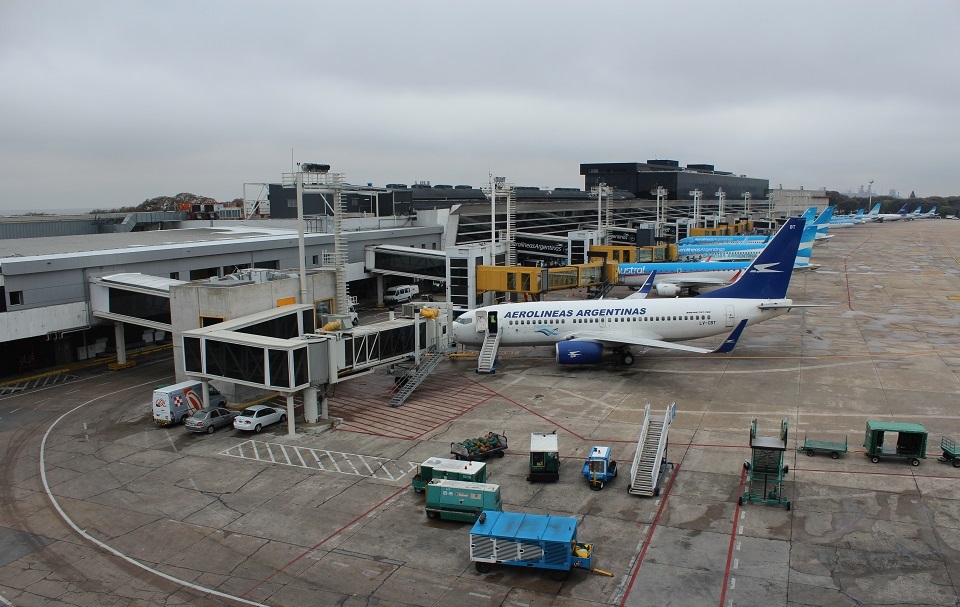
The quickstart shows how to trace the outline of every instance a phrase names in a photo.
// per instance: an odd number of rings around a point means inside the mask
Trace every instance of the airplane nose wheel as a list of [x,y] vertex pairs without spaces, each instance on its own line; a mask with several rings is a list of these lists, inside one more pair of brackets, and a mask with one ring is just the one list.
[[629,366],[633,364],[635,360],[635,358],[631,351],[627,350],[623,350],[620,354],[621,363],[625,366]]

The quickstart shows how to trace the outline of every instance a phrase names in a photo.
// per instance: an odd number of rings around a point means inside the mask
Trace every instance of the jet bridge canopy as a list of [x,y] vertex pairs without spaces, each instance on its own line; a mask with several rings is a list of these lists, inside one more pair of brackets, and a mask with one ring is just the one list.
[[90,279],[90,297],[92,313],[94,317],[107,319],[167,331],[172,331],[169,290],[171,286],[185,284],[184,281],[136,273],[122,273]]
[[368,272],[387,275],[395,275],[434,281],[446,281],[447,273],[447,256],[445,252],[429,249],[389,245],[372,245],[365,248],[365,265]]
[[422,351],[430,347],[445,348],[448,338],[445,314],[430,320],[419,315],[337,331],[314,331],[312,305],[289,305],[203,328],[184,331],[182,337],[184,371],[189,376],[204,379],[221,379],[234,383],[270,390],[296,392],[309,386],[341,381],[383,365],[418,357]]

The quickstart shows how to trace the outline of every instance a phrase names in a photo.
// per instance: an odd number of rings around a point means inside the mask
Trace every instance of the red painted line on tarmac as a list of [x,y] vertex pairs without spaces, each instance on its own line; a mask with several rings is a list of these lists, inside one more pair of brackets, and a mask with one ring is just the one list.
[[844,276],[848,300],[848,308],[852,311],[854,311],[850,289],[850,283],[847,268],[847,259],[859,248],[872,238],[872,234],[853,249],[843,258],[844,272]]
[[729,585],[729,578],[736,537],[736,532],[740,516],[741,509],[740,498],[743,494],[743,486],[746,474],[746,467],[741,470],[741,475],[738,492],[738,497],[731,534],[721,594],[720,598],[719,607],[723,607],[727,589]]
[[404,486],[342,527],[319,542],[277,570],[269,576],[265,578],[241,594],[241,598],[246,596],[251,592],[259,587],[310,553],[360,520],[404,491],[409,488]]
[[673,473],[661,500],[661,503],[647,536],[644,541],[644,544],[635,566],[619,607],[624,607],[631,590],[652,540],[653,535],[660,519],[675,479],[679,473],[680,465],[678,462],[674,467]]
[[488,398],[478,402],[468,408],[464,410],[459,414],[423,432],[415,437],[415,440],[418,439],[444,425],[445,424],[458,418],[477,407],[483,404],[494,397],[492,393]]
[[587,443],[588,439],[541,414],[540,414],[525,406],[501,394],[497,393],[500,397],[509,402],[535,416],[540,418],[549,423],[561,429],[579,439]]

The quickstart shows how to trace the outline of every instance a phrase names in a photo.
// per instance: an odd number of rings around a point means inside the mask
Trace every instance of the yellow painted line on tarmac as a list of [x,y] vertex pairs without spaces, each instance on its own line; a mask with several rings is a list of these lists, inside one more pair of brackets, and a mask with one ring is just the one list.
[[960,265],[960,259],[955,255],[951,249],[947,244],[943,238],[940,238],[941,242],[943,246],[947,251],[949,255],[953,258],[958,265]]

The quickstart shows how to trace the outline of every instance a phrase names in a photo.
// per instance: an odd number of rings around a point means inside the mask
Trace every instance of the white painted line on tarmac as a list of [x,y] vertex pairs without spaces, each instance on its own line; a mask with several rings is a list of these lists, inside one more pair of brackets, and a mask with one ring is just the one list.
[[739,559],[735,558],[733,564],[733,569],[738,569],[738,567]]
[[729,588],[729,589],[733,590],[735,588],[736,584],[736,579],[733,577],[731,577]]
[[[252,440],[224,449],[218,454],[243,459],[249,459],[315,470],[394,481],[402,479],[413,472],[418,464],[414,462],[403,462],[386,458],[352,453],[336,452],[292,445],[262,442]],[[283,457],[276,456],[276,448],[282,452]],[[324,464],[324,457],[328,460],[328,464]],[[361,465],[354,463],[358,458]],[[291,449],[296,456],[291,455]]]
[[738,550],[738,552],[741,548],[741,541],[738,540],[736,543],[736,550]]
[[486,595],[473,592],[468,592],[469,595],[485,599],[488,599],[493,598],[489,595]]
[[346,568],[351,566],[350,565],[346,563],[338,562],[335,561],[331,564],[338,566]]
[[433,586],[442,590],[452,590],[452,587],[447,586],[439,584],[434,584]]
[[738,532],[737,533],[738,535],[742,535],[743,533],[743,527],[741,524],[738,528]]
[[41,440],[39,470],[42,483],[48,498],[59,515],[74,531],[93,544],[134,566],[186,588],[190,588],[197,591],[240,603],[260,607],[270,607],[264,604],[246,599],[181,579],[148,566],[123,553],[94,537],[78,527],[74,521],[68,516],[53,493],[47,478],[46,463],[46,444],[52,432],[59,422],[72,413],[89,404],[104,398],[133,389],[139,389],[155,382],[145,382],[115,391],[100,395],[69,410],[56,419],[48,428]]
[[81,391],[81,389],[76,390],[70,391],[69,391],[64,394],[71,394],[76,393]]
[[168,440],[170,443],[175,453],[179,455],[179,452],[168,430],[164,429],[166,430],[164,430]]
[[1,595],[0,596],[0,603],[8,607],[13,607],[13,604]]

